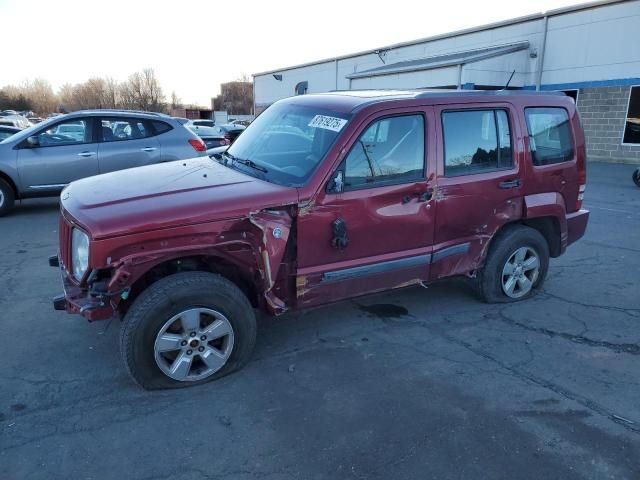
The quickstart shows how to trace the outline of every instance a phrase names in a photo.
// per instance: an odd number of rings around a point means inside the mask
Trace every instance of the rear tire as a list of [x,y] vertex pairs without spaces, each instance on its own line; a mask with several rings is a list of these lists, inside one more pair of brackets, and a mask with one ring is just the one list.
[[522,225],[508,226],[498,233],[491,246],[484,266],[478,273],[476,286],[481,298],[488,303],[505,303],[517,301],[530,297],[543,285],[548,270],[549,260],[549,247],[546,240],[538,230]]
[[9,212],[13,207],[15,199],[15,194],[12,187],[7,183],[4,179],[0,178],[0,216],[3,216]]
[[124,318],[120,339],[121,353],[126,367],[133,380],[145,389],[181,388],[215,380],[243,367],[249,360],[255,344],[257,327],[254,311],[245,295],[237,286],[220,275],[204,272],[184,272],[166,277],[151,285],[136,299]]
[[633,180],[636,185],[636,186],[640,187],[640,168],[639,168],[634,171],[632,176]]

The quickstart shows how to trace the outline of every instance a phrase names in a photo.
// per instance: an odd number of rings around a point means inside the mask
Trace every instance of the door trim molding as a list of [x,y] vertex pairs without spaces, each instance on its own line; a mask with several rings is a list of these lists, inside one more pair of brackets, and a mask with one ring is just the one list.
[[65,187],[69,184],[45,184],[41,185],[33,185],[28,188],[37,189],[42,189],[61,188]]
[[385,273],[394,270],[431,264],[432,254],[421,254],[421,255],[391,260],[365,265],[343,269],[325,272],[320,282],[324,284],[347,280],[375,274]]
[[439,250],[433,253],[432,258],[432,263],[434,263],[450,256],[464,254],[468,252],[470,248],[470,242],[467,242],[459,244],[450,246]]

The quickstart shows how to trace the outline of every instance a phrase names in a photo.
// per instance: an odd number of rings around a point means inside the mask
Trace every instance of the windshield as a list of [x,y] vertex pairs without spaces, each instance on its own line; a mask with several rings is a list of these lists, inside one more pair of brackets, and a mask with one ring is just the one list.
[[261,168],[264,174],[259,177],[277,184],[292,186],[303,186],[330,149],[349,119],[351,115],[317,108],[282,103],[271,106],[264,112],[239,136],[228,150],[229,157],[244,161],[248,160]]

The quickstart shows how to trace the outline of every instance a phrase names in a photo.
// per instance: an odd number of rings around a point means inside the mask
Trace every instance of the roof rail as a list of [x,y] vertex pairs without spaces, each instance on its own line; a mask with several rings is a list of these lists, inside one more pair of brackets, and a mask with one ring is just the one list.
[[158,112],[145,111],[141,110],[117,109],[113,108],[105,108],[107,109],[99,108],[93,109],[86,109],[75,111],[69,113],[87,113],[104,112],[137,114],[141,114],[159,116],[167,116],[166,114]]
[[562,91],[546,91],[524,90],[464,90],[442,89],[436,89],[434,90],[425,91],[417,94],[416,98],[434,97],[441,96],[459,95],[460,96],[496,95],[515,96],[531,95],[554,96],[566,96]]

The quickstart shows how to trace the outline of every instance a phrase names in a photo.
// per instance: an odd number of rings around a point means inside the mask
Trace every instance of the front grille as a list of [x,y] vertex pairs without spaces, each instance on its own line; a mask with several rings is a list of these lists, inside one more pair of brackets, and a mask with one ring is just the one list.
[[66,271],[70,273],[71,267],[71,234],[72,226],[61,213],[59,223],[59,250],[60,260]]

